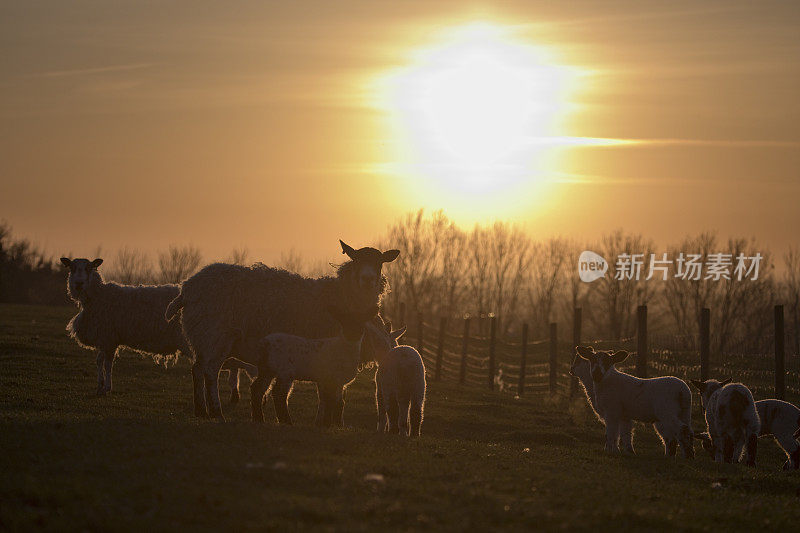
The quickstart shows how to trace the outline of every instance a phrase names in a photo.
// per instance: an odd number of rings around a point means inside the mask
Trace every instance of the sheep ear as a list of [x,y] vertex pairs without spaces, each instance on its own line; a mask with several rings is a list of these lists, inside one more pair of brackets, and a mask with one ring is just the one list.
[[395,341],[396,341],[405,334],[407,330],[407,326],[405,326],[400,329],[392,332],[390,333],[390,337]]
[[385,329],[387,334],[392,332],[392,325],[391,321],[386,321],[384,324]]
[[615,363],[620,363],[627,359],[628,355],[629,357],[629,352],[628,352],[624,350],[619,350],[612,355],[612,362]]
[[63,257],[59,259],[61,260],[60,261],[64,267],[70,267],[72,262],[69,258]]
[[720,382],[720,385],[724,386],[732,381],[732,378],[728,378]]
[[400,255],[400,251],[396,249],[392,249],[382,253],[381,262],[386,263],[393,262]]
[[576,346],[576,354],[582,358],[588,360],[588,357],[595,354],[593,347],[581,346]]
[[693,380],[690,380],[691,384],[701,392],[703,392],[705,388],[706,384],[702,381],[698,380],[691,379]]
[[97,269],[103,262],[103,259],[99,258],[95,258],[90,264],[93,269]]
[[340,243],[342,248],[342,253],[347,255],[350,259],[355,260],[356,251],[351,247],[345,243],[340,239]]

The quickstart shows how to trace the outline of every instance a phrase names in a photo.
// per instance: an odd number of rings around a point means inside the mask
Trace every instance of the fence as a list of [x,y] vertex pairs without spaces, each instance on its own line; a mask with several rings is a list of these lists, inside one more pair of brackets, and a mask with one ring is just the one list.
[[[730,377],[749,386],[757,397],[800,397],[800,374],[796,355],[790,363],[793,370],[786,369],[784,317],[783,305],[774,308],[774,336],[760,339],[742,339],[735,343],[737,350],[724,358],[710,354],[710,309],[703,309],[700,318],[700,332],[699,336],[649,334],[647,328],[647,306],[639,306],[637,310],[637,334],[633,337],[617,340],[588,340],[581,337],[583,313],[581,308],[574,309],[572,334],[570,339],[560,335],[557,323],[550,323],[548,338],[535,340],[528,339],[529,324],[523,323],[518,343],[498,337],[496,319],[490,315],[487,337],[474,333],[476,318],[467,316],[458,321],[440,318],[437,324],[428,323],[422,313],[418,313],[406,336],[406,342],[416,346],[424,359],[428,380],[445,381],[519,395],[542,393],[573,398],[578,392],[577,380],[568,375],[576,344],[590,345],[598,349],[626,349],[633,354],[619,367],[641,377],[674,375],[686,380]],[[405,325],[405,304],[401,303],[395,325]]]

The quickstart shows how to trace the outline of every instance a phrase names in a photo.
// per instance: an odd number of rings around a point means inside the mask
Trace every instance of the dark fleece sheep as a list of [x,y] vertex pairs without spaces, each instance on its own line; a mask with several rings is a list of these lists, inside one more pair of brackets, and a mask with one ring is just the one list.
[[[81,347],[98,351],[96,361],[98,373],[97,395],[106,394],[112,390],[112,370],[118,347],[122,346],[153,357],[156,362],[173,360],[180,353],[192,356],[178,324],[169,324],[164,318],[164,311],[169,303],[178,295],[178,285],[130,286],[104,282],[97,269],[104,261],[98,258],[92,261],[83,258],[75,259],[61,258],[62,264],[69,269],[68,282],[68,295],[79,306],[79,312],[71,319],[66,328],[71,338],[75,339]],[[239,364],[229,364],[232,390],[238,398],[238,370]],[[255,375],[255,368],[248,365],[248,370]]]
[[[363,313],[379,304],[388,284],[381,273],[382,265],[397,258],[400,252],[396,249],[383,252],[373,248],[354,249],[340,241],[343,251],[351,260],[338,267],[336,276],[311,279],[281,269],[271,268],[259,263],[249,267],[219,263],[207,266],[181,284],[180,295],[167,307],[166,318],[171,320],[180,314],[184,334],[197,359],[193,367],[195,415],[206,418],[210,411],[213,418],[224,419],[218,397],[217,373],[224,360],[232,356],[252,364],[259,362],[258,342],[269,333],[284,333],[309,338],[333,337],[339,335],[339,325],[325,309],[332,306],[351,313]],[[340,414],[336,423],[342,424]],[[211,401],[207,406],[206,397]]]

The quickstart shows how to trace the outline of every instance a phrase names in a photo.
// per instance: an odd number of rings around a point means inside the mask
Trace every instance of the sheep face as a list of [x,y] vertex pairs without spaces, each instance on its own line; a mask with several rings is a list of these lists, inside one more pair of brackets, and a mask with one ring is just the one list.
[[613,369],[615,364],[623,361],[628,357],[629,353],[623,350],[614,352],[608,351],[595,351],[593,347],[578,346],[575,353],[581,358],[588,361],[592,380],[596,383],[600,383],[608,373]]
[[588,360],[583,358],[578,354],[576,353],[572,361],[569,372],[570,375],[578,378],[591,376],[591,371],[590,364]]
[[62,256],[61,261],[62,265],[69,268],[68,281],[68,290],[71,297],[78,300],[82,299],[85,295],[93,276],[99,266],[102,264],[103,260],[99,258],[92,261],[84,258],[80,258],[72,260]]
[[356,250],[340,240],[342,248],[342,253],[347,255],[355,264],[355,280],[358,287],[364,291],[378,291],[380,288],[382,264],[394,261],[399,255],[399,250],[389,250],[385,252],[381,252],[375,248],[367,247]]
[[705,381],[691,380],[692,385],[701,393],[701,403],[704,414],[705,412],[707,403],[712,394],[727,384],[731,382],[732,378],[729,378],[721,382],[715,379],[710,379]]

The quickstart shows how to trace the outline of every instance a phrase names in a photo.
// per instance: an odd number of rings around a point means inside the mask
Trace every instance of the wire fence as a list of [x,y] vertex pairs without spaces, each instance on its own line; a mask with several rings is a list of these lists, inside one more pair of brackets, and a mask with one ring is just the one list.
[[[474,333],[475,325],[469,316],[460,321],[440,319],[437,324],[426,321],[421,314],[408,323],[405,342],[415,346],[423,357],[428,380],[460,383],[464,386],[478,387],[515,395],[540,394],[565,397],[577,395],[577,383],[569,372],[576,344],[591,346],[598,350],[623,349],[632,353],[618,368],[641,377],[673,375],[687,381],[691,379],[728,378],[745,383],[757,398],[777,397],[795,401],[800,399],[800,358],[796,354],[787,358],[785,351],[786,336],[782,326],[783,306],[776,306],[775,321],[775,335],[748,339],[731,339],[732,351],[724,356],[710,354],[708,346],[709,324],[704,322],[699,336],[655,333],[647,335],[647,306],[639,306],[637,335],[619,340],[581,339],[581,309],[575,309],[573,331],[568,334],[560,333],[555,324],[551,324],[549,338],[527,339],[528,326],[524,323],[519,341],[498,338],[495,334],[494,318],[490,318],[489,335]],[[404,324],[402,315],[395,323]]]

